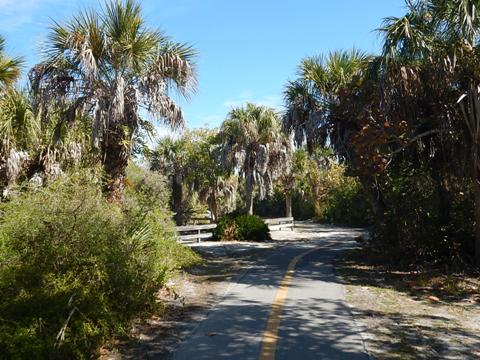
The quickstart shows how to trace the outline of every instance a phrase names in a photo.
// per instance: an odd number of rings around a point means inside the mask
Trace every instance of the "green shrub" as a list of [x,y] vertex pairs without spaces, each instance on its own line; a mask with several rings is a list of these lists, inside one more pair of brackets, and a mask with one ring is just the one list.
[[329,190],[324,200],[324,211],[320,219],[320,220],[325,222],[353,226],[361,226],[370,225],[372,217],[369,203],[366,198],[358,181],[354,178],[344,177],[336,186]]
[[471,180],[459,177],[439,177],[437,170],[433,169],[430,163],[403,161],[396,161],[383,173],[381,179],[383,200],[387,204],[382,221],[373,228],[371,245],[373,250],[389,255],[392,262],[420,261],[431,261],[458,264],[465,261],[473,261],[474,247],[475,222],[474,215],[474,195]]
[[280,218],[286,216],[285,195],[279,189],[275,189],[272,195],[262,200],[257,196],[254,201],[255,207],[255,214],[264,218]]
[[268,227],[262,219],[256,215],[240,214],[230,214],[222,217],[218,220],[216,229],[214,229],[214,239],[228,241],[228,240],[249,241],[263,241],[271,239]]
[[[169,213],[151,206],[146,210],[140,193],[137,198],[131,197],[126,209],[106,201],[99,190],[100,186],[93,180],[78,176],[56,181],[47,188],[24,193],[12,201],[1,206],[2,216],[0,220],[0,348],[4,359],[79,359],[95,357],[96,351],[105,340],[114,334],[128,333],[129,321],[134,317],[155,307],[155,294],[173,268],[193,263],[197,260],[196,256],[176,243]],[[183,263],[172,260],[180,252]]]
[[310,197],[306,196],[303,194],[295,193],[292,197],[292,214],[295,220],[309,220],[315,218],[316,214],[315,213],[315,201]]
[[157,257],[157,262],[162,265],[169,272],[194,265],[200,261],[200,257],[189,248],[182,245],[175,241],[177,237],[177,233],[174,222],[172,220],[173,213],[169,210],[169,200],[170,194],[168,190],[167,180],[164,176],[156,172],[152,172],[144,169],[135,164],[131,164],[128,169],[128,177],[130,185],[126,192],[126,205],[124,211],[126,215],[133,219],[144,221],[152,231],[161,250]]

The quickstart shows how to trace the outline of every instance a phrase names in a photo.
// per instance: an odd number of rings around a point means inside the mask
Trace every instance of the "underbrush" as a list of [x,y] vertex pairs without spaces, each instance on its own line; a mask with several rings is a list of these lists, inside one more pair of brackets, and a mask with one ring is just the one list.
[[387,253],[392,263],[401,263],[405,260],[419,263],[426,261],[461,267],[474,263],[474,256],[475,251],[474,242],[474,196],[471,181],[466,179],[450,177],[442,179],[425,164],[415,164],[407,162],[401,162],[391,166],[381,177],[383,201],[386,205],[382,217],[378,219],[372,230],[371,250],[383,255]]
[[323,208],[319,215],[319,220],[323,222],[353,226],[365,226],[370,224],[372,217],[369,205],[363,193],[360,185],[355,178],[345,176],[333,187],[329,190],[323,202]]
[[473,303],[480,302],[480,274],[476,268],[467,266],[454,267],[431,262],[416,263],[411,261],[405,261],[396,264],[392,264],[389,256],[375,254],[367,249],[356,249],[348,252],[337,263],[337,267],[341,276],[349,280],[350,284],[365,286],[385,287],[397,290],[417,298],[423,298],[430,301],[440,301],[453,302],[468,299]]
[[195,264],[199,259],[192,251],[177,244],[170,212],[152,204],[152,194],[155,190],[146,181],[133,183],[124,208],[106,201],[100,191],[100,185],[93,176],[76,176],[56,181],[48,187],[24,193],[10,202],[1,205],[0,234],[0,345],[2,359],[83,359],[95,357],[99,346],[114,334],[128,334],[130,320],[155,308],[157,292],[172,270]]
[[214,229],[213,236],[214,240],[235,241],[265,241],[271,239],[269,230],[263,219],[255,215],[243,214],[239,215],[229,214],[231,215],[226,215],[220,218],[217,223],[217,227]]

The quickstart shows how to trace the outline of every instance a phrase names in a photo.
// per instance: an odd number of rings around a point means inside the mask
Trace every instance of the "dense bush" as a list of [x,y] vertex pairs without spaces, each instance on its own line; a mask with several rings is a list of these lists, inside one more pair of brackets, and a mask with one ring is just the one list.
[[315,204],[312,198],[303,195],[299,193],[295,193],[292,197],[292,214],[295,220],[308,220],[316,218],[315,211]]
[[[130,195],[127,208],[123,209],[105,200],[99,190],[99,184],[83,176],[58,180],[47,188],[23,193],[17,198],[1,206],[2,216],[0,223],[0,347],[3,358],[22,359],[71,359],[91,358],[105,339],[115,333],[128,332],[128,324],[133,317],[151,309],[155,304],[155,294],[172,268],[195,262],[196,257],[176,244],[170,214],[147,203],[149,187],[145,187],[134,196]],[[171,259],[178,255],[183,263]]]
[[353,226],[362,226],[369,225],[372,220],[370,206],[362,190],[360,185],[356,179],[348,177],[343,177],[336,185],[329,190],[324,200],[323,211],[320,215],[320,220],[325,222]]
[[219,240],[228,240],[251,241],[263,241],[271,239],[268,227],[262,219],[256,215],[240,214],[230,214],[222,217],[218,220],[216,229],[214,229],[214,239]]
[[431,259],[451,262],[458,259],[469,259],[474,253],[474,206],[471,185],[469,180],[441,178],[426,164],[419,163],[414,164],[405,161],[394,164],[381,177],[383,199],[386,205],[383,218],[374,229],[373,245],[377,251],[397,257],[399,261],[403,258],[414,259]]
[[[258,215],[264,218],[278,218],[286,216],[286,202],[284,193],[276,190],[273,195],[255,203],[254,211],[256,215]],[[316,217],[314,200],[309,196],[295,191],[292,197],[292,215],[297,220],[309,220]]]
[[260,200],[258,196],[255,199],[254,206],[254,210],[255,214],[264,218],[276,218],[285,217],[286,210],[285,203],[285,196],[282,192],[276,189],[272,195]]

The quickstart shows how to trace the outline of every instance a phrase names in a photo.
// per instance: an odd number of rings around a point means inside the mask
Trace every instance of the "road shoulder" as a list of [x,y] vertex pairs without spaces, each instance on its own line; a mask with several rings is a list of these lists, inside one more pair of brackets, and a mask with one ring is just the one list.
[[362,330],[367,348],[372,358],[387,359],[480,359],[480,299],[478,290],[479,280],[463,276],[434,274],[430,272],[386,269],[378,265],[373,265],[365,260],[366,255],[355,249],[336,262],[336,271],[342,278],[346,287],[346,296],[356,320]]

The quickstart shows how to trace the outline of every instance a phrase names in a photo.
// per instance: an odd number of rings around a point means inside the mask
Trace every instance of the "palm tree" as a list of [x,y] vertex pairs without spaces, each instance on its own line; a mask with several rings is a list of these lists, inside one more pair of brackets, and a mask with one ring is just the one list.
[[184,182],[189,173],[190,167],[189,159],[190,155],[187,146],[189,145],[185,138],[175,139],[166,137],[159,142],[156,148],[152,153],[150,160],[150,169],[153,171],[158,171],[164,174],[168,177],[172,189],[171,204],[172,211],[175,213],[174,220],[178,226],[183,225],[184,221]]
[[[410,2],[407,14],[402,18],[388,18],[382,29],[385,39],[384,56],[395,64],[386,69],[391,92],[398,94],[393,100],[398,104],[398,108],[409,109],[410,115],[401,114],[403,118],[416,120],[420,118],[436,118],[439,125],[434,125],[433,129],[424,129],[431,148],[435,149],[435,168],[440,168],[443,174],[452,173],[452,164],[460,164],[455,172],[464,171],[462,162],[458,162],[458,158],[467,158],[470,162],[466,174],[472,177],[474,192],[476,238],[475,244],[476,262],[480,264],[480,125],[480,98],[479,89],[480,83],[478,51],[478,43],[480,32],[480,18],[478,14],[480,4],[478,0],[430,0]],[[449,211],[448,201],[441,201],[441,212]],[[449,192],[443,188],[441,177],[438,185],[440,194]],[[458,148],[458,144],[463,145],[463,154],[452,151]],[[404,79],[399,78],[395,73],[402,73]],[[408,99],[419,99],[416,104]],[[429,81],[421,81],[422,77]],[[407,84],[413,80],[415,84]]]
[[258,185],[260,200],[272,191],[272,183],[276,179],[290,167],[290,157],[291,153],[290,140],[282,131],[279,114],[273,109],[268,107],[248,103],[243,107],[233,108],[228,115],[221,127],[219,136],[223,145],[223,164],[231,171],[238,170],[245,180],[245,189],[246,209],[249,214],[253,214],[254,187]]
[[110,200],[117,201],[122,200],[127,166],[139,128],[148,123],[141,118],[142,111],[149,114],[155,119],[176,127],[183,126],[184,120],[181,109],[169,96],[173,90],[188,99],[196,88],[196,73],[193,61],[196,53],[189,45],[172,42],[169,37],[160,32],[147,27],[142,16],[140,5],[133,0],[113,0],[104,6],[100,12],[88,11],[80,13],[64,25],[55,22],[52,26],[45,51],[46,60],[34,67],[30,73],[31,86],[36,97],[35,110],[45,119],[54,108],[61,112],[60,123],[70,124],[81,115],[89,115],[92,120],[92,137],[94,146],[99,150],[101,161],[106,174],[105,190]]
[[[355,93],[365,79],[365,72],[371,58],[356,49],[348,51],[338,51],[330,53],[327,57],[309,57],[302,60],[298,70],[299,75],[298,79],[287,84],[284,91],[284,97],[287,109],[283,122],[284,128],[288,131],[294,131],[296,143],[300,145],[305,141],[309,150],[313,151],[314,145],[326,146],[327,142],[338,149],[342,153],[347,156],[345,145],[346,140],[348,120],[345,116],[345,105],[341,100]],[[335,110],[340,109],[341,116],[336,117]]]
[[10,86],[16,82],[20,75],[20,69],[23,63],[22,59],[18,57],[16,58],[11,58],[4,54],[5,46],[5,39],[0,36],[0,87]]
[[0,100],[0,186],[2,192],[2,196],[7,196],[9,186],[13,184],[18,177],[25,171],[32,154],[32,150],[37,147],[40,133],[40,129],[38,121],[33,114],[29,103],[24,93],[20,92],[13,88],[6,88]]
[[345,161],[356,171],[360,178],[363,186],[369,197],[374,212],[379,215],[383,214],[384,206],[381,194],[376,184],[374,167],[378,164],[366,164],[364,154],[359,153],[352,140],[368,122],[363,119],[371,119],[371,108],[376,109],[380,101],[377,95],[376,82],[377,67],[378,60],[355,49],[347,51],[338,51],[330,53],[327,57],[318,56],[305,58],[300,64],[298,71],[299,75],[298,79],[288,83],[284,91],[284,97],[287,110],[283,118],[283,125],[286,130],[294,132],[297,145],[301,145],[306,142],[308,151],[312,153],[316,147],[328,146],[333,148],[339,158]]

